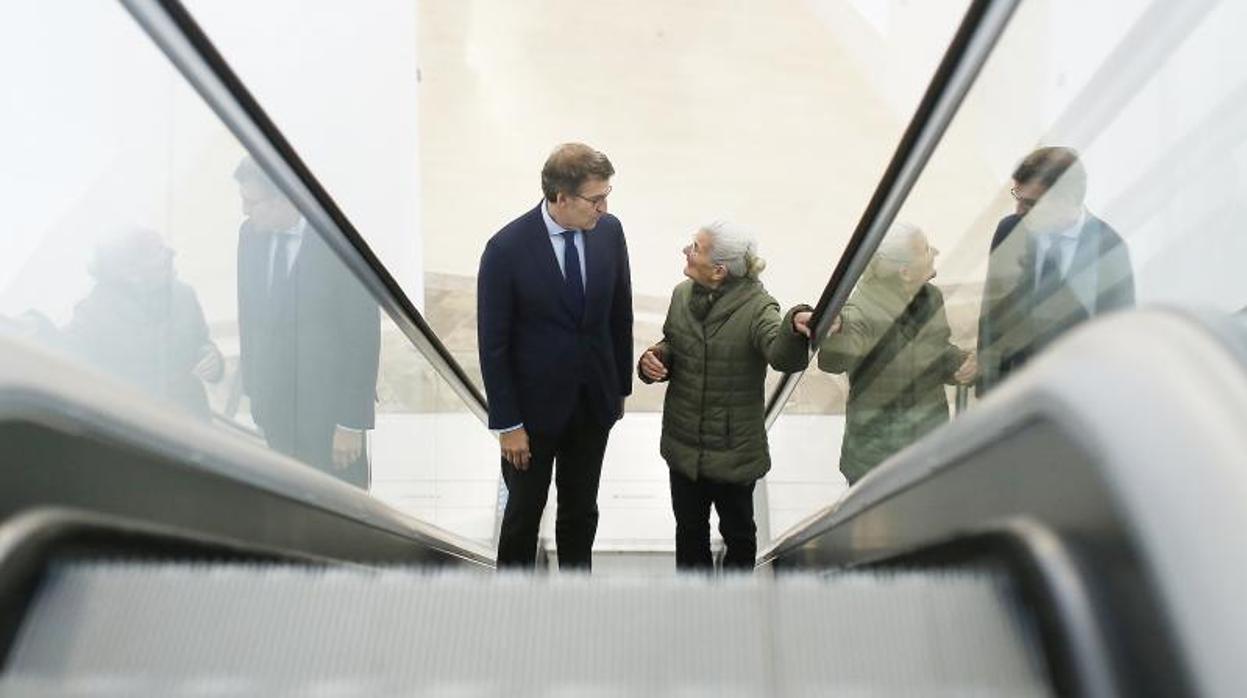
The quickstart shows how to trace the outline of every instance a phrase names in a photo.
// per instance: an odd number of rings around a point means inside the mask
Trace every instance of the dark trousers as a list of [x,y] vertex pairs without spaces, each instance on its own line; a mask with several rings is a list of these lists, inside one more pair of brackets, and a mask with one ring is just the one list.
[[548,495],[552,474],[557,488],[557,506],[555,535],[560,569],[590,569],[592,548],[599,518],[597,499],[603,458],[610,429],[595,418],[583,397],[568,425],[557,435],[528,433],[531,458],[528,470],[520,471],[502,458],[501,468],[508,495],[499,537],[497,561],[498,568],[521,568],[531,570],[535,565],[539,526]]
[[725,544],[724,568],[739,571],[751,571],[756,562],[757,545],[753,506],[753,494],[755,483],[735,484],[702,479],[694,481],[672,470],[670,476],[672,504],[676,522],[676,563],[679,570],[710,570],[713,565],[710,548],[710,507],[714,505],[719,517],[719,530]]

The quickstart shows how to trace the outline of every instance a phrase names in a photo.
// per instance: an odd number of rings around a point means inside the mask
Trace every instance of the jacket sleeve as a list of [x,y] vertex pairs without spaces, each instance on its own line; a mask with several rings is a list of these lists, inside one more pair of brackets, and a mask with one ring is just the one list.
[[513,300],[513,281],[511,268],[497,244],[491,240],[483,253],[478,273],[477,304],[478,342],[479,358],[488,399],[489,417],[489,429],[505,429],[523,422],[514,383],[510,353]]
[[793,316],[798,312],[811,309],[807,306],[795,306],[781,319],[778,303],[772,298],[761,310],[755,318],[751,330],[751,339],[756,350],[765,357],[768,364],[775,370],[788,373],[803,371],[808,365],[809,359],[808,340],[793,329]]
[[[669,366],[669,362],[670,344],[664,339],[664,340],[646,349],[646,351],[652,350],[656,352],[665,366]],[[640,363],[640,358],[638,358],[636,369],[636,375],[644,384],[652,384],[656,382],[667,382],[670,378],[670,372],[666,378],[657,381],[649,379],[641,370]]]
[[1100,273],[1104,278],[1099,285],[1103,290],[1100,298],[1097,302],[1096,314],[1117,310],[1132,308],[1135,304],[1135,284],[1129,252],[1124,242],[1118,242],[1109,249],[1100,263]]
[[[258,332],[257,322],[252,318],[254,301],[251,296],[256,290],[253,286],[251,267],[254,244],[250,237],[249,224],[245,223],[239,230],[236,261],[236,292],[239,347],[239,372],[243,393],[254,398],[257,384],[258,385],[255,366],[256,360],[253,333]],[[254,419],[255,405],[253,400],[252,413]]]
[[191,372],[200,359],[199,353],[205,346],[220,360],[217,370],[213,375],[206,378],[207,382],[215,383],[221,380],[224,373],[224,363],[219,348],[212,339],[202,308],[198,300],[196,292],[188,286],[186,290],[186,310],[189,320],[189,331],[191,335],[188,344],[192,345],[194,353],[192,361],[187,367],[187,371]]
[[[660,358],[668,371],[667,378],[661,382],[665,382],[670,380],[676,362],[676,358],[673,352],[673,345],[670,340],[673,329],[673,315],[675,311],[679,291],[678,287],[673,293],[663,327],[663,339],[649,348],[660,352]],[[649,384],[656,382],[648,379],[640,372],[640,363],[638,358],[637,367],[637,375],[644,383]]]
[[339,398],[342,409],[336,420],[339,425],[355,429],[372,429],[375,425],[376,388],[379,369],[380,337],[380,316],[378,302],[356,277],[343,269],[334,269],[335,276],[344,280],[338,290],[339,305],[338,316],[342,324],[343,362],[339,376]]
[[952,343],[951,338],[952,333],[947,318],[946,312],[942,306],[930,322],[938,323],[939,338],[942,346],[939,364],[942,381],[948,385],[955,385],[954,375],[970,354],[969,350],[964,350]]
[[1020,244],[1016,239],[1005,245],[1017,223],[1016,216],[1008,216],[999,223],[992,239],[980,308],[978,327],[978,359],[980,372],[976,385],[976,392],[982,395],[998,381],[1001,373],[1004,353],[1002,343],[1005,327],[1008,323],[1009,310],[1018,298],[1018,287],[1022,275],[1014,267],[1018,262],[1017,250]]
[[829,334],[821,341],[818,356],[818,365],[821,370],[829,373],[838,374],[854,370],[858,364],[871,350],[878,339],[865,316],[854,304],[850,303],[845,305],[840,314],[842,325],[838,332]]
[[943,359],[943,373],[942,380],[945,385],[958,385],[957,381],[954,379],[954,375],[968,356],[970,352],[959,348],[954,345],[949,344]]
[[616,278],[610,317],[611,333],[621,396],[629,396],[632,390],[633,346],[633,311],[629,257],[625,238],[621,226],[618,235],[619,240],[618,247],[619,264]]

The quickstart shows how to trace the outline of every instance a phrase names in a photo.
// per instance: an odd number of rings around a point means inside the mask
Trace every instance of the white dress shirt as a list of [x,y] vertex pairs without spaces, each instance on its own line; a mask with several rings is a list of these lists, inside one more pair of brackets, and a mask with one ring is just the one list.
[[[548,201],[542,201],[542,215],[549,234],[552,247],[560,269],[566,279],[566,270],[564,266],[564,255],[566,242],[562,233],[568,230],[557,223],[548,212]],[[585,263],[584,240],[584,233],[580,230],[576,229],[573,237],[574,243],[578,252],[582,282],[587,289],[587,280]]]
[[1084,210],[1074,224],[1066,228],[1054,232],[1041,234],[1036,236],[1037,247],[1036,251],[1035,268],[1036,288],[1038,285],[1044,259],[1053,245],[1059,245],[1059,271],[1062,279],[1067,277],[1072,264],[1082,230],[1086,223],[1087,216]]

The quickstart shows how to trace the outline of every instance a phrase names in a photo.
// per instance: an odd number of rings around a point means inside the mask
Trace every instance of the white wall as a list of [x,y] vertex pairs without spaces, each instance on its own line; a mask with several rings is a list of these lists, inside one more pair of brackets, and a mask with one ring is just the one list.
[[347,4],[334,0],[192,0],[185,3],[209,37],[414,302],[422,309],[424,290],[420,221],[421,189],[417,71],[417,3],[394,0],[369,0]]

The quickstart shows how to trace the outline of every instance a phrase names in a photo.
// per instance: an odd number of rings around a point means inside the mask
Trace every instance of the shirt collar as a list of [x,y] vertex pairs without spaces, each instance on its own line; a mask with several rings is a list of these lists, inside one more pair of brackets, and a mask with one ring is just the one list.
[[1086,222],[1087,214],[1084,208],[1075,222],[1069,227],[1059,230],[1049,234],[1049,239],[1055,242],[1060,241],[1067,242],[1077,240]]
[[[548,210],[548,200],[543,200],[541,208],[543,219],[547,228],[548,233],[551,237],[559,235],[569,230],[561,226],[553,219]],[[575,229],[569,229],[575,232],[580,232]]]

